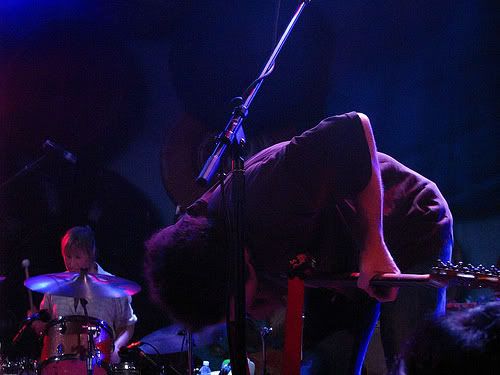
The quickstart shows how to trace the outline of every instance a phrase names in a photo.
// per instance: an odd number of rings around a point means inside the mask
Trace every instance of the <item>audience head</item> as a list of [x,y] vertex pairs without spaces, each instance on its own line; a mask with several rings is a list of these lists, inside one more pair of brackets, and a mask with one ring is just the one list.
[[411,340],[396,365],[392,374],[402,375],[431,374],[492,374],[500,368],[500,301],[496,301],[465,310],[450,313],[443,317],[428,322]]
[[212,222],[204,216],[192,216],[188,214],[183,214],[177,223],[163,229],[151,237],[146,243],[145,271],[152,299],[165,309],[172,318],[194,331],[208,325],[220,322],[226,314],[226,302],[228,279],[228,250],[223,236],[218,236]]

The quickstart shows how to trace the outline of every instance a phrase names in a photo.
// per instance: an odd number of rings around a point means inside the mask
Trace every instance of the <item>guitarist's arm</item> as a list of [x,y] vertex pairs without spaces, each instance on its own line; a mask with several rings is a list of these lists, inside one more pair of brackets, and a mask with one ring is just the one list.
[[[385,190],[384,215],[385,239],[403,273],[428,273],[438,257],[446,261],[450,259],[453,240],[452,229],[452,217],[447,204],[436,185],[388,156],[379,153],[379,159]],[[399,352],[404,342],[427,316],[444,313],[446,298],[446,289],[422,288],[401,288],[397,300],[381,306],[381,331],[386,357],[390,359]]]
[[393,259],[385,243],[383,233],[382,210],[382,186],[379,165],[376,152],[375,142],[368,117],[363,114],[358,114],[360,119],[369,149],[371,160],[371,176],[367,185],[359,194],[356,201],[357,210],[359,214],[364,237],[361,244],[360,263],[360,276],[357,285],[371,296],[382,302],[395,300],[397,293],[397,288],[392,288],[381,290],[370,286],[370,279],[380,273],[400,273],[399,269]]

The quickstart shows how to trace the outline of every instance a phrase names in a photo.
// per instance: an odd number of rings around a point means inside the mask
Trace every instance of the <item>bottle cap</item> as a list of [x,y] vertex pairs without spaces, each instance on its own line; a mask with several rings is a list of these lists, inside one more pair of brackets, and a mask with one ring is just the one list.
[[203,361],[203,366],[209,366],[209,361]]

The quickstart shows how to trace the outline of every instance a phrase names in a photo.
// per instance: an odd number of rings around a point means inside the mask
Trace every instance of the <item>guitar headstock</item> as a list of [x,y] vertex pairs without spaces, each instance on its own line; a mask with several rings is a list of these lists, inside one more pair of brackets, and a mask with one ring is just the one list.
[[482,265],[475,266],[471,264],[466,265],[462,262],[455,264],[451,262],[444,262],[438,259],[435,266],[431,270],[431,277],[439,281],[447,282],[451,285],[458,285],[470,288],[491,288],[496,290],[500,290],[500,269],[493,265],[489,267],[486,267]]

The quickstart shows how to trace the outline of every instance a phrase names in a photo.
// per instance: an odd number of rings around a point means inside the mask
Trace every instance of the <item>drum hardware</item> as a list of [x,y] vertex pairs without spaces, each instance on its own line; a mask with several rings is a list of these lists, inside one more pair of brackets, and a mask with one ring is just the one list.
[[[149,346],[159,355],[159,351],[151,344],[139,341],[128,345],[129,346],[124,346],[119,349],[119,354],[121,362],[118,366],[114,366],[116,372],[112,372],[112,374],[138,374],[141,372],[137,369],[143,369],[145,373],[152,373],[160,375],[165,375],[166,368],[168,368],[176,374],[181,375],[175,368],[168,364],[165,366],[158,363],[154,360],[141,349],[141,346],[145,345]],[[138,372],[124,372],[128,369],[127,364],[132,364],[133,370]],[[120,371],[116,369],[120,366]],[[135,367],[136,363],[138,367]]]
[[193,335],[190,329],[187,332],[187,336],[188,356],[188,374],[192,375],[194,370],[193,348]]
[[0,374],[5,375],[33,375],[37,374],[37,361],[29,358],[23,358],[14,361],[6,358],[0,361]]
[[110,275],[88,273],[86,269],[79,272],[67,272],[41,275],[32,277],[25,280],[24,285],[28,288],[33,291],[55,295],[71,297],[78,299],[90,299],[93,297],[102,297],[115,298],[131,296],[139,292],[141,288],[137,283],[125,279]]
[[[94,371],[93,372],[95,362],[94,359],[98,358],[100,362],[101,351],[97,349],[95,345],[94,336],[97,336],[100,332],[99,327],[84,326],[87,331],[87,355],[86,360],[87,374],[93,375]],[[85,310],[86,317],[88,317],[86,309]]]
[[113,342],[113,334],[111,329],[105,322],[92,317],[75,315],[71,316],[60,317],[50,322],[44,332],[40,369],[41,375],[53,375],[63,373],[71,374],[74,373],[90,373],[89,368],[95,375],[105,375],[107,372],[107,366],[111,357]]
[[64,335],[66,331],[67,327],[66,329],[66,323],[64,320],[59,327],[57,329],[59,332],[60,333]]
[[262,350],[262,366],[264,375],[266,373],[267,359],[267,337],[272,333],[273,329],[272,327],[264,326],[260,329],[261,344]]
[[140,375],[141,371],[137,368],[133,362],[120,362],[122,363],[112,365],[110,370],[110,374],[113,375]]
[[[142,338],[140,347],[146,354],[151,355],[171,356],[182,353],[186,355],[181,358],[177,358],[176,367],[183,370],[178,370],[169,364],[165,363],[165,371],[180,374],[189,374],[189,364],[194,362],[201,357],[208,359],[214,363],[227,357],[227,346],[225,323],[219,323],[205,328],[191,334],[191,338],[189,338],[189,333],[181,324],[174,324],[156,331]],[[192,361],[188,360],[189,349],[192,351]]]
[[84,312],[85,319],[87,320],[87,324],[83,327],[87,333],[87,346],[86,367],[88,375],[93,375],[94,371],[94,363],[95,365],[94,359],[99,357],[100,353],[97,349],[95,345],[94,337],[100,334],[100,329],[96,326],[91,326],[90,324],[87,307],[88,301],[84,298],[79,298],[80,302],[83,308]]
[[[25,274],[25,278],[26,280],[29,279],[29,269],[30,263],[29,259],[24,259],[22,262],[22,266],[24,270]],[[34,306],[32,292],[30,289],[27,289],[28,293],[29,307],[30,305],[30,311],[34,312]]]
[[47,310],[43,309],[38,312],[31,315],[26,319],[23,322],[20,330],[17,332],[12,341],[15,346],[22,338],[26,331],[33,323],[34,322],[38,320],[44,322],[48,322],[50,319],[50,315]]
[[[50,323],[44,334],[44,342],[40,367],[42,375],[51,375],[64,372],[71,373],[78,372],[77,368],[85,363],[85,370],[87,374],[105,374],[106,372],[100,365],[108,366],[110,360],[113,342],[112,337],[112,331],[105,322],[89,317],[87,309],[87,300],[96,297],[117,298],[131,296],[142,290],[137,283],[110,275],[88,273],[87,269],[83,269],[79,272],[67,272],[43,275],[27,278],[23,284],[32,291],[75,298],[75,309],[78,302],[83,306],[84,316],[69,316],[60,318]],[[99,367],[95,368],[96,363]]]

